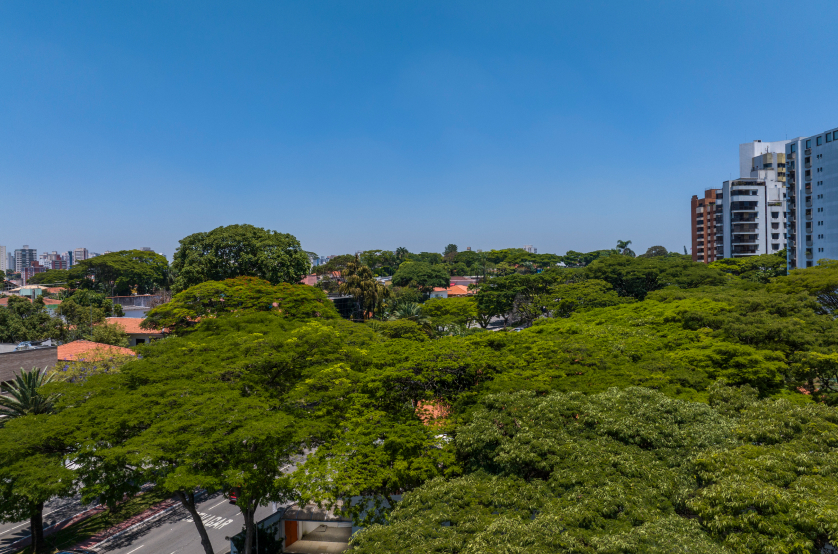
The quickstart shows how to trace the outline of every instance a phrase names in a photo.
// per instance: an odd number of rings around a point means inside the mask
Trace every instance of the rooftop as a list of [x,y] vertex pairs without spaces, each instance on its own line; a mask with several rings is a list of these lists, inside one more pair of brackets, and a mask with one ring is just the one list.
[[144,319],[139,318],[123,317],[109,317],[105,319],[107,324],[116,324],[121,326],[126,333],[131,334],[158,335],[162,335],[162,332],[157,330],[152,330],[142,329],[140,325]]
[[74,361],[88,359],[94,357],[98,354],[113,355],[127,355],[136,356],[136,353],[127,348],[120,347],[83,340],[78,340],[62,345],[58,346],[58,360],[67,361]]

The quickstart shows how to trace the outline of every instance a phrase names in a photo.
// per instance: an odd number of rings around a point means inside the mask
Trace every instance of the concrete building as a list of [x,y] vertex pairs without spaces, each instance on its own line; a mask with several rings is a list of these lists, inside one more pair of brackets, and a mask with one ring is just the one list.
[[77,248],[73,250],[73,254],[72,258],[73,260],[73,264],[76,264],[81,261],[89,258],[89,251],[85,248]]
[[789,269],[811,267],[823,259],[838,259],[838,129],[833,129],[811,136],[794,139],[786,148],[789,170],[786,193],[788,198],[788,237],[789,245],[787,258]]
[[15,266],[14,268],[16,272],[20,272],[25,268],[30,267],[32,262],[37,262],[38,260],[36,249],[30,249],[28,245],[24,245],[22,249],[16,249],[14,254],[15,258]]
[[[723,252],[717,249],[717,237],[716,233],[717,223],[716,218],[720,218],[718,225],[723,228],[721,205],[722,189],[706,189],[703,198],[693,195],[691,203],[692,259],[697,262],[710,263],[723,256]],[[720,232],[718,247],[721,248],[722,235]],[[719,211],[715,210],[718,202]]]
[[525,245],[523,248],[526,252],[536,254],[537,252],[537,248],[535,248],[531,245]]
[[5,246],[0,246],[0,271],[5,277],[5,272],[8,268],[8,263],[7,250]]
[[776,253],[786,248],[786,148],[790,140],[768,142],[756,141],[739,145],[739,178],[724,182],[722,189],[706,189],[703,199],[693,195],[691,202],[692,254],[693,260],[708,263],[723,258]]
[[[781,239],[783,232],[780,226],[782,220],[781,203],[769,201],[770,193],[766,182],[755,178],[744,178],[724,182],[722,192],[722,202],[723,236],[721,247],[722,255],[716,257],[734,258],[779,252],[785,242]],[[776,223],[777,229],[773,228]]]
[[10,270],[14,270],[15,266],[15,261],[14,254],[10,252],[6,255],[7,260],[6,267],[7,270],[12,269]]

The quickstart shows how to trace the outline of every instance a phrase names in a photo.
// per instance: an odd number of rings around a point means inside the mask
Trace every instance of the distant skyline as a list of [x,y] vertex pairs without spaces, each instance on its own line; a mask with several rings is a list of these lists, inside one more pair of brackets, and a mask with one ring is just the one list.
[[836,57],[832,54],[838,3],[724,2],[371,2],[166,2],[118,3],[102,2],[0,3],[0,241],[10,252],[26,243],[40,252],[84,247],[97,252],[149,246],[171,258],[179,238],[232,223],[247,223],[296,235],[306,250],[326,255],[403,246],[412,251],[440,251],[449,243],[481,249],[534,245],[543,254],[611,248],[622,238],[639,254],[657,243],[677,253],[690,244],[689,198],[738,174],[738,144],[758,139],[769,141],[810,135],[838,125]]

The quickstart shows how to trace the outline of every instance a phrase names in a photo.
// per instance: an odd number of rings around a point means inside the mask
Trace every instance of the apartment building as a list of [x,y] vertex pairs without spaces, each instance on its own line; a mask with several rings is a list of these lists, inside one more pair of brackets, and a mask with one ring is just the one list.
[[75,264],[90,257],[87,248],[77,248],[73,250],[72,255],[73,264]]
[[789,165],[789,177],[787,183],[788,210],[787,215],[789,223],[788,236],[789,247],[787,256],[789,269],[811,267],[823,259],[838,259],[838,128],[811,136],[794,139],[785,149]]
[[16,249],[14,253],[15,259],[15,271],[20,272],[25,268],[30,267],[32,262],[38,262],[37,249],[30,249],[28,245],[24,245],[22,249]]
[[692,255],[694,261],[710,263],[718,259],[779,252],[786,247],[786,147],[791,141],[780,141],[766,142],[757,140],[739,145],[739,178],[725,181],[721,189],[706,189],[703,198],[693,195],[691,202]]
[[[721,201],[722,189],[706,189],[703,199],[694,194],[691,201],[692,261],[708,263],[715,261],[717,257],[716,244],[716,221],[717,213],[721,218],[721,211],[716,211],[716,203]],[[718,205],[721,210],[721,204]]]
[[8,263],[7,251],[6,246],[0,246],[0,271],[5,277],[5,273],[8,268],[7,261]]

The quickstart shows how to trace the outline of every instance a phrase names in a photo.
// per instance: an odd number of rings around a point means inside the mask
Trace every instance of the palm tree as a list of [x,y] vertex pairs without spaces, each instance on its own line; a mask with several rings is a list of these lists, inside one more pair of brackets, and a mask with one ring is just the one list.
[[9,396],[0,396],[0,425],[9,420],[27,415],[45,414],[53,412],[57,394],[43,395],[39,392],[40,387],[52,381],[54,375],[46,376],[46,367],[42,373],[37,367],[28,372],[22,371],[20,375],[16,375],[13,382],[2,387],[3,392],[7,392]]
[[390,289],[377,281],[369,267],[362,265],[356,255],[355,259],[347,263],[346,268],[342,273],[343,281],[338,288],[341,294],[353,296],[358,310],[362,314],[362,319],[366,320],[369,313],[375,313],[379,307],[382,300],[390,296]]
[[404,247],[398,247],[395,251],[396,260],[399,262],[404,261],[409,253],[409,251]]
[[429,325],[430,319],[422,314],[422,307],[420,304],[413,302],[400,302],[394,306],[390,313],[389,320],[407,319],[408,320],[413,321],[421,325]]
[[628,247],[632,242],[631,240],[627,241],[617,240],[617,250],[619,254],[628,256],[635,257],[635,253]]

